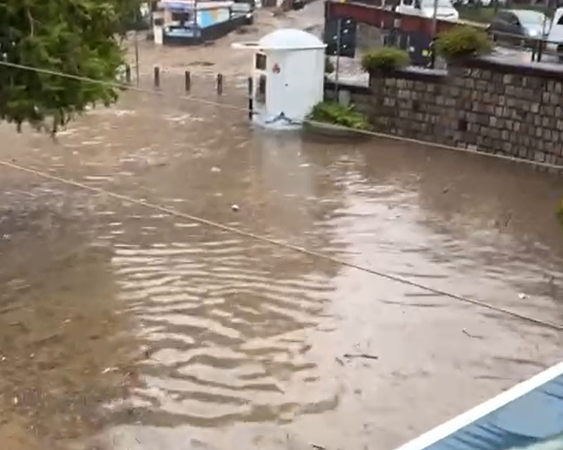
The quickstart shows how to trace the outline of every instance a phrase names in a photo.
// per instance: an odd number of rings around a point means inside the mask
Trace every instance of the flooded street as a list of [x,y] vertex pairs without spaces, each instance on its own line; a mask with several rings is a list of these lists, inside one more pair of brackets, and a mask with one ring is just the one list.
[[[334,262],[190,220],[189,214],[358,265],[555,323],[562,323],[563,232],[553,216],[563,190],[560,178],[502,161],[380,140],[362,143],[314,142],[292,133],[272,134],[249,129],[245,112],[176,98],[182,85],[172,70],[162,96],[128,92],[113,109],[96,109],[75,122],[55,140],[29,132],[18,135],[10,126],[1,126],[0,160],[99,189],[95,192],[39,175],[0,165],[0,439],[8,450],[108,450],[261,449],[388,450],[560,360],[561,333],[495,311],[434,294]],[[201,74],[198,96],[244,108],[244,57],[221,100],[212,95],[212,79]],[[138,200],[165,207],[167,211],[138,204]],[[137,200],[124,202],[104,190]]]

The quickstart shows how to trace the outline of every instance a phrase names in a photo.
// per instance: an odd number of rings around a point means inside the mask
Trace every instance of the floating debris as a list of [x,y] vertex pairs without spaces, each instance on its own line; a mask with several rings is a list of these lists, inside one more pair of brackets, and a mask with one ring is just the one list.
[[379,359],[379,357],[375,355],[365,354],[366,353],[362,353],[360,354],[344,354],[343,356],[346,358],[361,358],[377,360]]

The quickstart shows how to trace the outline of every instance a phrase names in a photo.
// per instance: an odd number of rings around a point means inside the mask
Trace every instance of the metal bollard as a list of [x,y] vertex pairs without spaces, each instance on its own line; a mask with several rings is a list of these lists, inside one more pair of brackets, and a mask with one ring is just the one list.
[[185,92],[190,92],[191,88],[191,75],[190,71],[185,71],[185,80],[184,78],[185,84]]
[[154,87],[156,88],[160,88],[160,68],[157,66],[155,66],[154,69]]
[[130,84],[131,82],[131,66],[128,64],[126,64],[125,69],[125,80],[127,84]]
[[536,41],[537,44],[536,49],[537,50],[536,55],[536,60],[537,62],[541,62],[543,54],[544,49],[544,45],[545,41],[543,39],[541,40]]
[[253,114],[253,80],[252,76],[248,76],[248,114],[249,120],[252,120]]
[[216,86],[218,96],[223,94],[223,76],[222,74],[218,74],[217,77],[217,81]]

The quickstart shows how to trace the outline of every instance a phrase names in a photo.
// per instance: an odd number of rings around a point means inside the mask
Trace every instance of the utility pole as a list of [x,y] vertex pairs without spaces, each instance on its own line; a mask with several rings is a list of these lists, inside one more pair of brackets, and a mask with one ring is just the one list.
[[135,56],[135,67],[136,85],[138,86],[140,85],[140,81],[139,52],[139,45],[138,32],[136,29],[134,33]]
[[540,63],[543,53],[543,49],[545,42],[548,38],[546,31],[547,21],[549,20],[547,15],[549,11],[550,7],[550,0],[545,0],[544,13],[544,17],[541,32],[539,38],[541,40],[535,40],[536,57],[536,61]]
[[437,20],[438,4],[438,0],[434,0],[433,6],[433,10],[432,29],[432,34],[431,38],[434,40],[436,38],[437,30]]
[[340,64],[341,42],[342,26],[341,21],[343,20],[339,17],[337,20],[337,50],[336,54],[335,75],[335,86],[334,90],[335,94],[335,101],[338,101],[338,94],[339,74]]

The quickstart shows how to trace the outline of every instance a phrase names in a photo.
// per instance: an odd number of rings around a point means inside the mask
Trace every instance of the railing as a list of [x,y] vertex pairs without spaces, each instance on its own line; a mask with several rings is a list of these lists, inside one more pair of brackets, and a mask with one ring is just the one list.
[[[558,63],[561,57],[563,62],[563,42],[559,41],[551,41],[544,37],[534,37],[495,31],[487,31],[496,45],[495,47],[515,50],[527,53],[530,53],[530,62],[547,62]],[[549,58],[552,60],[545,61]]]

